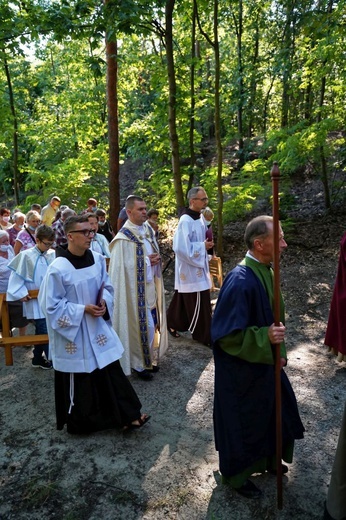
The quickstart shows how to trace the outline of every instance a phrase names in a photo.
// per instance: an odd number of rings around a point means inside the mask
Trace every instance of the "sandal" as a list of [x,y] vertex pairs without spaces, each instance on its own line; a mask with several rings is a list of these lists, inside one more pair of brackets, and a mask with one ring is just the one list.
[[131,423],[130,426],[129,424],[130,429],[136,429],[140,428],[150,420],[151,416],[149,415],[144,414],[134,422],[138,422],[138,424]]
[[180,334],[174,329],[168,328],[168,331],[171,336],[175,338],[179,338],[180,336]]
[[143,414],[140,418],[125,426],[124,425],[123,432],[127,432],[134,429],[138,429],[140,428],[150,420],[151,416],[149,415]]

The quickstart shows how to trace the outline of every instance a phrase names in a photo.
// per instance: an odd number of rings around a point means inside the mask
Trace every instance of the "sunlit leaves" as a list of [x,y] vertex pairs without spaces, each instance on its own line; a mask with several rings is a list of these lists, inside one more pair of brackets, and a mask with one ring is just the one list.
[[[107,124],[105,82],[106,73],[105,38],[118,40],[118,91],[121,158],[141,159],[142,170],[151,175],[148,183],[142,182],[140,188],[151,201],[156,197],[165,210],[174,207],[167,111],[168,93],[164,17],[165,1],[135,0],[111,0],[106,2],[91,0],[0,0],[0,92],[1,114],[0,139],[0,181],[2,188],[9,191],[13,165],[13,116],[9,107],[9,95],[3,65],[6,56],[13,84],[14,98],[18,118],[19,165],[22,190],[33,190],[44,199],[56,186],[67,196],[79,198],[77,194],[102,193],[107,183]],[[258,187],[268,182],[266,167],[274,158],[278,160],[283,174],[287,176],[307,166],[318,174],[320,147],[324,150],[331,171],[343,167],[345,159],[344,144],[334,136],[345,128],[346,73],[345,47],[346,31],[344,20],[346,0],[333,1],[331,11],[326,0],[317,3],[311,0],[243,1],[242,71],[239,70],[237,31],[238,0],[220,3],[218,31],[220,42],[220,91],[222,142],[232,162],[223,165],[231,183],[226,188],[226,216],[239,215],[237,207],[248,208],[261,193]],[[176,117],[181,157],[182,179],[185,184],[192,169],[196,182],[205,182],[213,202],[215,198],[215,172],[209,164],[214,153],[214,82],[215,62],[212,48],[199,33],[196,39],[196,57],[191,56],[191,28],[192,2],[181,0],[174,11],[174,56],[176,71]],[[192,63],[195,67],[194,149],[196,166],[190,167],[189,131],[190,119],[190,76]],[[197,0],[200,19],[203,30],[212,35],[213,4],[205,0]],[[245,142],[245,166],[236,174],[237,142],[241,136]],[[237,111],[240,105],[243,111],[244,135],[239,136]],[[282,120],[284,93],[288,101],[285,125]],[[324,87],[322,104],[320,104],[322,83]]]

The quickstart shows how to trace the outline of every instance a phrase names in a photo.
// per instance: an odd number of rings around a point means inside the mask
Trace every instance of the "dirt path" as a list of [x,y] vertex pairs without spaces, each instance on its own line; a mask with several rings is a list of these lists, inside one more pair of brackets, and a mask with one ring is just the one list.
[[[141,519],[222,520],[282,519],[287,520],[321,519],[346,393],[346,364],[341,365],[328,356],[322,345],[337,262],[338,246],[343,222],[335,222],[332,233],[328,222],[322,233],[316,222],[302,225],[299,231],[299,244],[294,239],[282,262],[282,282],[287,310],[289,364],[286,370],[295,390],[306,431],[305,439],[296,443],[295,460],[283,480],[284,510],[277,512],[275,478],[266,474],[256,477],[256,484],[264,491],[264,498],[259,501],[250,501],[236,495],[220,484],[217,455],[214,449],[212,424],[213,366],[211,351],[186,337],[171,341],[170,349],[153,381],[145,382],[131,378],[143,404],[143,410],[153,415],[150,423],[141,430],[127,435],[112,431],[86,436],[74,436],[55,430],[53,387],[54,371],[33,370],[30,364],[31,350],[24,348],[14,349],[14,367],[4,367],[4,354],[0,351],[0,406],[1,418],[0,519],[129,520]],[[231,268],[241,256],[242,245],[230,247]],[[171,277],[167,276],[167,285],[171,290]]]

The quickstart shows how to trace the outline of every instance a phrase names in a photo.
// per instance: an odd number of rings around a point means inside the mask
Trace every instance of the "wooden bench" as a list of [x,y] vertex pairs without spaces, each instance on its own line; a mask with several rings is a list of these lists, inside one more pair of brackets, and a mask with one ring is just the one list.
[[[0,313],[2,329],[0,340],[0,347],[3,347],[5,351],[5,363],[7,367],[13,365],[13,361],[12,348],[18,346],[31,346],[49,343],[48,334],[36,335],[12,336],[8,306],[5,293],[0,293]],[[32,290],[28,292],[30,297],[35,299],[38,296],[39,290]]]
[[[211,291],[220,290],[221,287],[223,282],[222,265],[221,258],[219,257],[212,257],[210,261],[209,262],[209,268],[212,284],[212,286]],[[216,279],[218,286],[215,286],[215,279]]]

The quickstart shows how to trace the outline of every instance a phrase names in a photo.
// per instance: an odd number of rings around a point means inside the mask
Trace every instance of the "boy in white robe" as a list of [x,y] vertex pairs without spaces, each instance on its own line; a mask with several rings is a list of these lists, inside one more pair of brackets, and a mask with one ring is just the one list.
[[110,318],[113,306],[113,289],[109,282],[104,256],[91,251],[89,247],[95,232],[91,227],[86,214],[68,218],[64,224],[68,245],[56,249],[57,257],[48,270],[40,291],[39,300],[46,318],[51,349],[51,355],[55,372],[55,394],[57,429],[61,430],[66,423],[68,433],[75,434],[89,433],[106,429],[119,427],[127,430],[141,427],[149,420],[149,416],[140,413],[141,404],[134,390],[122,370],[119,361],[123,351],[123,347],[111,324]]
[[[9,280],[6,299],[9,301],[23,301],[23,315],[34,323],[36,335],[47,333],[46,321],[36,298],[32,300],[28,294],[29,290],[39,289],[46,273],[49,265],[55,259],[55,252],[52,248],[55,238],[55,233],[53,229],[46,225],[42,225],[37,228],[36,235],[36,246],[22,251],[8,264],[8,268],[12,270]],[[32,366],[36,368],[51,369],[52,365],[49,359],[49,344],[36,345],[33,350]]]

